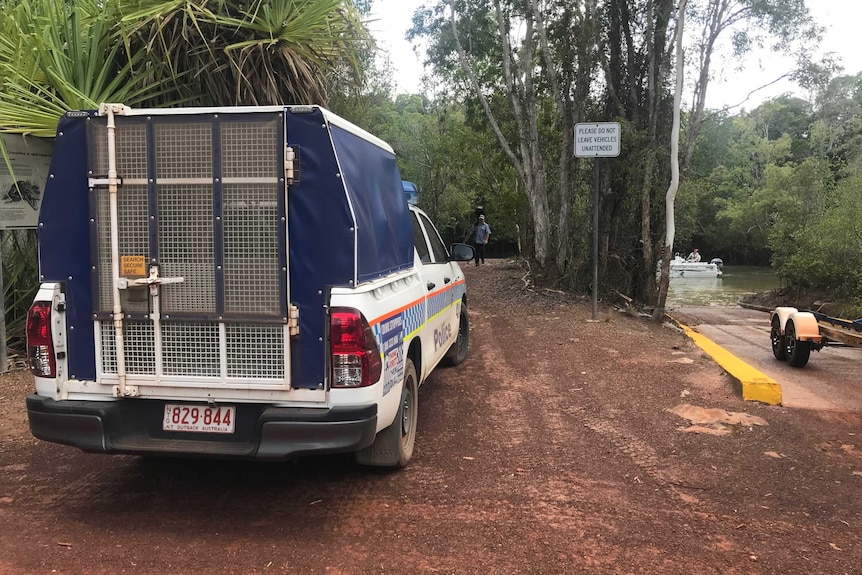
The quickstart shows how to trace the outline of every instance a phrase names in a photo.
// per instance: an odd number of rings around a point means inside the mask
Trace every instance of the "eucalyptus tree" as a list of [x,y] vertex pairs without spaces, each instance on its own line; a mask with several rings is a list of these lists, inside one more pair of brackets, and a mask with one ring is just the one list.
[[[674,242],[675,228],[675,200],[680,181],[679,148],[680,126],[681,121],[680,114],[684,75],[684,58],[678,57],[676,61],[676,66],[673,111],[670,148],[671,180],[666,195],[666,220],[665,247],[662,258],[661,275],[662,283],[659,300],[654,313],[654,319],[662,319],[664,312],[664,300],[661,296],[667,293],[667,284],[669,280],[669,271]],[[680,0],[678,19],[675,34],[676,54],[682,54],[683,44],[686,0]]]
[[[822,30],[812,19],[805,0],[689,0],[689,13],[693,26],[700,26],[692,44],[695,67],[691,96],[692,104],[682,163],[683,172],[689,168],[696,143],[706,117],[706,99],[709,85],[715,74],[714,67],[718,49],[723,48],[723,58],[737,63],[753,49],[767,48],[776,53],[793,55],[797,60],[797,67],[775,78],[766,78],[765,86],[786,77],[808,85],[822,85],[834,71],[830,55],[826,60],[826,67],[811,62],[810,55],[821,38]],[[813,70],[825,71],[827,78],[816,79]],[[727,38],[729,46],[721,45]],[[745,103],[750,93],[739,103]]]
[[[721,40],[731,35],[732,57],[738,59],[753,48],[768,45],[775,51],[785,53],[795,52],[800,63],[798,70],[787,74],[798,80],[817,83],[806,70],[824,68],[811,65],[807,57],[811,45],[819,36],[819,29],[811,18],[804,0],[691,0],[688,4],[683,0],[680,4],[680,9],[685,9],[695,24],[700,24],[700,34],[694,44],[696,54],[692,100],[684,149],[680,164],[680,179],[684,180],[690,166],[695,146],[705,119],[705,104],[709,83],[712,77],[712,62]],[[663,265],[660,287],[657,295],[656,318],[663,315],[668,286],[667,271]],[[673,213],[667,213],[665,217],[668,223],[666,235],[672,240],[673,234]],[[666,243],[665,260],[672,252],[673,246],[672,242]],[[676,58],[686,57],[678,49]],[[666,209],[674,210],[671,202]]]
[[665,182],[671,181],[670,162],[663,161],[668,155],[670,133],[672,129],[673,101],[670,91],[673,48],[674,4],[672,0],[649,0],[642,2],[627,0],[608,0],[605,6],[607,21],[604,33],[600,37],[603,69],[607,87],[604,99],[606,107],[615,115],[624,119],[624,129],[632,133],[631,143],[621,156],[625,166],[610,183],[606,213],[608,233],[615,233],[615,243],[619,256],[626,260],[629,278],[619,274],[615,282],[642,302],[653,303],[655,297],[656,253],[660,251],[661,232],[666,214],[662,209],[661,195]]
[[573,195],[573,124],[585,117],[596,64],[592,29],[596,27],[594,1],[586,4],[561,0],[445,0],[417,13],[412,35],[429,38],[429,58],[438,74],[446,78],[464,96],[477,101],[503,153],[517,174],[518,182],[528,201],[532,223],[533,254],[538,264],[553,276],[571,266],[569,249]]

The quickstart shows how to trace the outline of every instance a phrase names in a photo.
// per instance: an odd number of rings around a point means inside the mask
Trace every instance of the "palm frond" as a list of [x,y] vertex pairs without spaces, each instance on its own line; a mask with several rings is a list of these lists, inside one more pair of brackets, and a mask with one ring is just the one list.
[[13,18],[0,18],[0,29],[10,30],[0,45],[0,75],[4,80],[0,87],[0,130],[9,133],[27,133],[50,137],[54,135],[59,117],[68,110],[96,108],[101,102],[114,101],[135,105],[156,97],[164,97],[176,91],[173,84],[179,75],[162,73],[163,63],[149,61],[147,52],[128,53],[114,31],[103,1],[97,0],[77,0],[65,4],[47,0],[20,0]]
[[190,70],[185,83],[186,96],[195,99],[199,105],[264,104],[291,102],[311,102],[325,104],[333,70],[357,65],[357,51],[371,41],[357,12],[350,0],[253,0],[249,3],[236,0],[140,0],[134,10],[123,15],[121,21],[129,52],[144,45],[151,56],[167,63],[171,70]]

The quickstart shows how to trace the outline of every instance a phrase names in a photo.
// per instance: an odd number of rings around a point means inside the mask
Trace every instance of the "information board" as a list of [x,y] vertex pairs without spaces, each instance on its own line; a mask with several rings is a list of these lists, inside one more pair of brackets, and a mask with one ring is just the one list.
[[53,144],[50,139],[16,135],[2,134],[2,138],[8,157],[8,163],[0,154],[0,229],[37,228],[39,210],[49,170]]

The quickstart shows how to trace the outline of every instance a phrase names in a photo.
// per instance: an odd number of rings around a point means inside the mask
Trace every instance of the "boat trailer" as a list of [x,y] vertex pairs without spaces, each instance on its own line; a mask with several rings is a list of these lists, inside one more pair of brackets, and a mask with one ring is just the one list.
[[853,321],[829,316],[823,313],[789,307],[777,307],[771,314],[771,324],[770,335],[773,354],[779,361],[786,361],[793,367],[804,367],[808,362],[812,350],[819,351],[826,346],[839,346],[862,347],[862,318]]

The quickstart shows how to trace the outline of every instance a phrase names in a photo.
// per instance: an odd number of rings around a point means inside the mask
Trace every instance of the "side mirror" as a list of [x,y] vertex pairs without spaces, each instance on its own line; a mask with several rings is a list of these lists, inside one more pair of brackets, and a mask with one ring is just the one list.
[[450,261],[469,261],[475,258],[475,251],[472,245],[460,243],[455,243],[450,246]]

